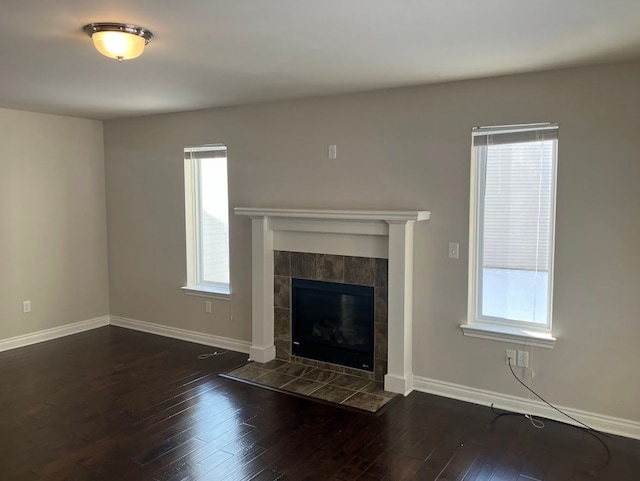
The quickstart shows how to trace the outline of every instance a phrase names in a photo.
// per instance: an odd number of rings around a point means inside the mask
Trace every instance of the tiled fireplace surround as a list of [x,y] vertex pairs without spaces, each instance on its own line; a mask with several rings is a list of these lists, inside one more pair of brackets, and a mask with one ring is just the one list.
[[374,372],[370,372],[348,368],[342,368],[345,372],[382,381],[387,371],[387,298],[388,264],[387,259],[282,251],[274,251],[274,341],[277,359],[324,367],[329,364],[311,361],[291,355],[291,278],[307,279],[368,286],[374,287]]
[[286,209],[239,207],[234,209],[236,215],[251,217],[252,245],[252,335],[250,357],[254,362],[265,363],[275,359],[277,347],[281,356],[287,356],[288,343],[285,335],[286,314],[283,309],[288,307],[287,290],[282,286],[288,283],[290,277],[276,274],[286,272],[285,265],[288,252],[290,273],[315,270],[315,278],[326,280],[337,273],[327,274],[329,269],[338,269],[342,259],[344,281],[361,279],[356,284],[362,282],[363,271],[373,266],[378,304],[378,309],[382,309],[381,297],[384,287],[383,274],[376,280],[376,273],[387,265],[387,367],[383,365],[383,317],[377,316],[376,347],[376,373],[379,377],[384,371],[384,390],[407,395],[413,388],[412,352],[413,278],[413,234],[415,222],[429,220],[429,211],[371,211]]

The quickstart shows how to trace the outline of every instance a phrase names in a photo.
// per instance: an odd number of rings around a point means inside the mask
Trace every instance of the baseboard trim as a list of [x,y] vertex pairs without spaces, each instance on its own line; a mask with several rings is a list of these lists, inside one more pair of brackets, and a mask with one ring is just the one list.
[[[414,390],[486,406],[493,404],[496,408],[542,417],[575,425],[579,424],[567,418],[540,401],[523,398],[428,378],[418,376],[414,376]],[[565,412],[595,429],[604,432],[640,440],[640,422],[626,419],[608,416],[562,406],[556,406]]]
[[250,360],[261,363],[265,363],[275,359],[275,345],[270,346],[265,348],[261,348],[253,346],[250,347]]
[[17,336],[11,338],[0,340],[0,352],[10,350],[35,344],[79,333],[101,327],[109,325],[110,321],[109,316],[102,316],[93,319],[72,323],[57,327]]
[[249,342],[218,336],[168,326],[112,315],[110,318],[110,324],[116,326],[171,338],[234,351],[249,354],[251,345]]
[[414,374],[410,373],[404,377],[394,376],[389,374],[385,374],[384,379],[384,389],[387,391],[400,394],[406,397],[411,393],[414,388]]

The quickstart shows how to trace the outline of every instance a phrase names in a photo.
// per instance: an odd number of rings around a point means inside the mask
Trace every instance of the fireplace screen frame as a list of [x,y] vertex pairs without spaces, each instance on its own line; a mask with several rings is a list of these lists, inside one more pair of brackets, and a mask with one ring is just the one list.
[[[291,278],[291,338],[292,342],[291,351],[293,355],[372,372],[374,371],[375,334],[374,327],[374,287],[364,285],[348,284],[306,279]],[[367,309],[365,316],[368,320],[368,326],[364,326],[368,349],[363,350],[350,349],[342,347],[334,347],[322,342],[315,342],[307,336],[303,335],[301,325],[297,318],[300,299],[300,289],[308,289],[328,293],[351,296],[359,298],[359,304]]]

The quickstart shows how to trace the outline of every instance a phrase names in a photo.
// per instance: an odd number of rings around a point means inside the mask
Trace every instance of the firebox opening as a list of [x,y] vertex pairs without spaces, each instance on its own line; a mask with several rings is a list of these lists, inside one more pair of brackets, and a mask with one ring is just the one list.
[[347,284],[292,278],[292,354],[294,355],[369,371],[374,370],[374,288],[369,286]]

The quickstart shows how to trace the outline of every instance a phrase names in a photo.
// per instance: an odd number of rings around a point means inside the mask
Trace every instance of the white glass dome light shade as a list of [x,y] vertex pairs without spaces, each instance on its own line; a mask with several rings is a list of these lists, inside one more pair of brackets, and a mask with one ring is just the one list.
[[121,31],[101,31],[93,34],[92,38],[95,48],[102,54],[108,57],[120,60],[127,60],[135,58],[142,54],[146,43],[145,39],[137,35]]
[[119,61],[134,59],[142,54],[146,45],[153,38],[153,34],[148,30],[142,27],[128,24],[108,23],[91,23],[83,27],[84,32],[91,37],[95,47],[101,54]]

